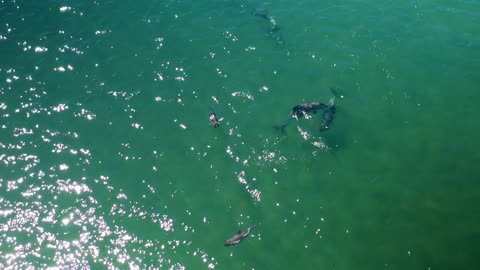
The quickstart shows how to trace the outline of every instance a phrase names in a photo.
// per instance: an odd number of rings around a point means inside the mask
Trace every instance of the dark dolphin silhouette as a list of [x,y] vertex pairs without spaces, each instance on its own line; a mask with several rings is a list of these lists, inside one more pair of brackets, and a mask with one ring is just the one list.
[[280,29],[273,17],[269,15],[269,13],[267,9],[263,8],[255,8],[252,12],[253,15],[267,20],[268,21],[269,21],[271,27],[270,32],[274,32],[279,30]]
[[256,226],[254,225],[250,227],[245,231],[243,231],[239,230],[237,234],[230,238],[225,241],[224,246],[228,246],[235,245],[239,244],[243,239],[249,235],[251,230]]
[[324,110],[321,121],[320,130],[320,132],[326,131],[329,127],[335,115],[336,111],[335,99],[333,98],[332,98],[327,106]]

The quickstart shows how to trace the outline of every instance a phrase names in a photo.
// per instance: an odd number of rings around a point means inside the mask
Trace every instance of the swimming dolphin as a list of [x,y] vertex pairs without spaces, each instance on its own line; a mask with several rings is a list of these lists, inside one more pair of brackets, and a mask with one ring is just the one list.
[[224,246],[228,246],[235,245],[239,244],[243,239],[249,235],[251,230],[256,226],[254,225],[250,227],[245,231],[243,233],[240,229],[237,234],[225,241]]
[[252,15],[260,17],[266,19],[268,19],[269,15],[268,10],[264,8],[256,8],[252,10]]
[[321,121],[320,132],[322,132],[328,129],[330,124],[332,121],[334,117],[336,110],[335,102],[335,98],[332,98],[329,102],[328,106],[324,109],[323,115]]
[[273,17],[269,15],[268,10],[267,10],[264,8],[255,8],[252,12],[253,15],[256,16],[260,17],[269,21],[271,28],[270,32],[274,32],[279,30],[280,29]]
[[292,117],[298,120],[300,118],[306,115],[306,113],[312,112],[315,113],[320,109],[324,109],[328,107],[328,106],[322,103],[316,102],[309,102],[311,103],[306,103],[297,105],[292,108],[292,112],[291,117]]

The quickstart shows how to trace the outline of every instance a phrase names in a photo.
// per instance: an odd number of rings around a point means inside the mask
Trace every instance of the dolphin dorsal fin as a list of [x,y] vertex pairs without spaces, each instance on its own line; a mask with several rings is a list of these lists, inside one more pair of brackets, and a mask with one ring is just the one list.
[[239,229],[237,233],[240,234],[243,232],[240,230]]

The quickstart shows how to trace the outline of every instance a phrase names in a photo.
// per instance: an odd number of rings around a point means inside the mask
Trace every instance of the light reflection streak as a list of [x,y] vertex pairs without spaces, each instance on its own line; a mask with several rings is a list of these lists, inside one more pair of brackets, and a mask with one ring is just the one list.
[[[16,104],[0,102],[2,118],[10,121],[0,124],[14,138],[0,142],[0,171],[0,187],[5,192],[0,194],[0,231],[4,236],[0,242],[0,257],[6,258],[0,262],[0,268],[13,269],[75,269],[90,268],[92,261],[110,269],[150,269],[159,265],[163,268],[184,269],[185,265],[168,258],[168,251],[189,253],[193,251],[209,269],[217,265],[215,259],[189,241],[179,240],[175,232],[195,233],[195,229],[190,224],[173,219],[170,213],[138,207],[139,201],[129,201],[126,194],[114,188],[115,179],[106,174],[91,178],[78,175],[76,171],[85,171],[95,149],[88,145],[80,145],[76,139],[85,133],[62,130],[56,126],[28,126],[42,117],[53,123],[72,116],[90,121],[97,119],[96,112],[80,103],[66,102],[58,103],[57,96],[50,94],[51,82],[38,80],[36,73],[24,74],[22,69],[6,68],[4,79],[7,83],[0,91],[2,95],[23,83],[31,83],[18,95],[23,101]],[[107,215],[108,211],[99,201],[104,202],[97,193],[100,187],[107,189],[107,202],[114,201],[111,214],[155,224],[169,240],[143,239],[132,230],[127,229]],[[54,55],[81,56],[86,52],[70,45],[53,46],[49,41],[48,47],[36,41],[16,40],[14,44],[33,57],[40,58]],[[75,75],[80,68],[76,66],[77,61],[65,62],[60,56],[52,67],[39,61],[33,69],[49,73],[56,78]],[[181,64],[168,63],[169,67],[165,67],[157,73],[158,79],[183,82],[188,76]],[[128,102],[139,93],[126,90],[113,90],[109,92],[112,99]],[[72,7],[57,5],[54,9],[65,17],[82,13]],[[72,39],[75,33],[58,29],[52,33],[64,39]],[[11,39],[10,33],[15,32],[15,28],[7,24],[8,34],[0,35],[0,40]],[[177,101],[183,105],[183,100],[180,95],[172,99],[159,97],[156,101]],[[154,196],[159,193],[154,185],[143,182]],[[131,121],[132,127],[140,130],[144,127],[139,121]],[[112,31],[99,29],[89,34],[104,35]],[[128,104],[125,109],[132,117],[136,111]],[[29,120],[25,126],[16,121],[26,116]],[[44,97],[55,104],[42,107]],[[155,45],[162,47],[165,42],[162,37]],[[9,169],[10,176],[3,176],[5,166]],[[23,202],[7,199],[19,196]],[[237,158],[244,166],[249,160]],[[161,158],[164,152],[160,152],[154,155]],[[48,38],[41,37],[41,43]],[[41,161],[43,170],[38,168]],[[256,190],[251,190],[256,197]]]
[[[330,150],[330,149],[326,143],[324,142],[322,137],[315,137],[310,134],[302,129],[297,124],[297,128],[304,140],[310,143],[314,146],[322,150],[326,151]],[[316,153],[317,152],[313,152],[314,156]]]
[[254,99],[253,95],[249,94],[251,93],[238,91],[237,92],[233,92],[231,95],[234,97],[238,97],[237,96],[245,98],[249,100],[253,101]]
[[[240,171],[242,172],[237,173],[237,177],[239,182],[245,186],[245,188],[247,191],[256,202],[260,202],[261,198],[261,194],[262,192],[257,189],[251,189],[250,186],[252,184],[249,184],[250,181],[248,181],[245,176],[246,175],[245,171]],[[256,181],[256,178],[252,178],[252,181]]]

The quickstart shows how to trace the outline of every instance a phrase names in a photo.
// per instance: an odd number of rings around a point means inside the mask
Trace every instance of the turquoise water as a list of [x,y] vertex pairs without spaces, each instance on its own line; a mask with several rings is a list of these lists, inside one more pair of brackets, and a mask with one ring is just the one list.
[[[0,269],[434,269],[478,269],[480,218],[476,211],[480,201],[478,101],[480,97],[480,3],[476,1],[206,1],[0,1]],[[286,120],[295,104],[312,101],[327,102],[332,98],[331,87],[337,89],[337,113],[329,130],[319,133],[320,114],[289,124],[284,135],[271,127]],[[250,235],[237,247],[223,247],[223,242],[239,230],[257,224]],[[270,33],[271,23],[250,13],[255,8],[267,8],[280,30]],[[208,119],[212,107],[223,120],[218,130],[209,125]]]

